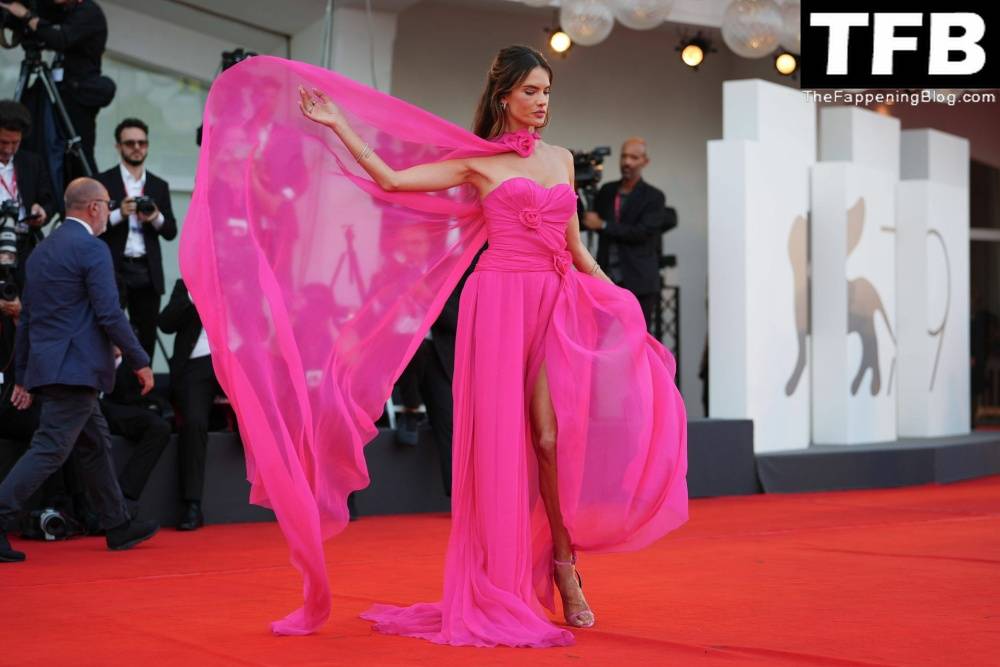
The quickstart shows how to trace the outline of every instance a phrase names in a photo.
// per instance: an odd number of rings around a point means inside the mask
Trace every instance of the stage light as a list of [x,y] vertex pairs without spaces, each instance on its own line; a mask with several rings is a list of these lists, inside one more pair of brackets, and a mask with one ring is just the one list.
[[551,34],[549,40],[549,46],[556,54],[563,54],[567,52],[572,45],[572,41],[568,34],[564,32],[561,28],[556,28]]
[[798,69],[798,63],[797,59],[793,54],[786,52],[780,52],[775,59],[775,68],[781,75],[789,76],[793,75]]
[[704,61],[704,51],[698,44],[689,44],[684,47],[681,53],[681,57],[684,63],[690,67],[697,67]]
[[680,43],[675,49],[680,52],[681,60],[689,67],[696,70],[704,61],[707,54],[717,51],[711,45],[709,41],[700,32],[691,38],[682,38]]

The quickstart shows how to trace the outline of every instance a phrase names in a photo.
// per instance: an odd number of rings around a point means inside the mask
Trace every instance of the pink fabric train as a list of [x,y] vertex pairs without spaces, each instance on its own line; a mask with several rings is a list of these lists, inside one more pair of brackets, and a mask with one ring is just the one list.
[[629,293],[575,271],[565,250],[564,227],[576,208],[570,186],[543,187],[526,179],[511,179],[481,201],[470,185],[436,193],[385,193],[373,183],[331,132],[302,118],[295,103],[298,85],[323,89],[341,108],[352,125],[393,168],[459,156],[531,152],[533,143],[515,134],[493,143],[396,99],[319,68],[269,57],[255,57],[222,74],[209,95],[195,194],[181,234],[181,269],[209,337],[218,378],[236,410],[246,450],[252,502],[273,508],[304,581],[305,605],[271,627],[277,634],[304,634],[316,630],[329,615],[330,596],[321,543],[347,525],[346,494],[368,484],[363,448],[396,380],[478,249],[489,239],[490,246],[463,292],[456,363],[453,519],[444,602],[405,609],[379,608],[367,614],[384,630],[455,644],[549,646],[569,643],[571,634],[548,623],[542,607],[552,607],[551,549],[527,422],[527,391],[541,364],[546,365],[559,427],[559,485],[565,522],[579,550],[609,551],[641,548],[683,523],[687,518],[685,412],[673,380],[673,358],[646,333],[638,305]]

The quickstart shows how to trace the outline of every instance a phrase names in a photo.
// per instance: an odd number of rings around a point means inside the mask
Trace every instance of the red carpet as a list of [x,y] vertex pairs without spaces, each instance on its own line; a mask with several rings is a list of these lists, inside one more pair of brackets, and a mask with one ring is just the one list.
[[1000,665],[1000,476],[959,484],[894,490],[696,500],[688,526],[639,554],[585,556],[580,564],[599,627],[577,633],[577,645],[564,649],[458,649],[373,633],[356,615],[374,601],[402,603],[436,598],[449,522],[444,515],[365,518],[328,546],[329,567],[335,592],[334,615],[321,634],[304,638],[270,636],[266,623],[298,605],[300,580],[287,561],[281,536],[273,523],[214,527],[190,534],[167,530],[130,553],[105,551],[102,540],[90,538],[61,543],[13,542],[30,555],[27,564],[0,564],[0,665],[180,665],[190,667],[205,665],[518,665],[933,665],[942,667]]

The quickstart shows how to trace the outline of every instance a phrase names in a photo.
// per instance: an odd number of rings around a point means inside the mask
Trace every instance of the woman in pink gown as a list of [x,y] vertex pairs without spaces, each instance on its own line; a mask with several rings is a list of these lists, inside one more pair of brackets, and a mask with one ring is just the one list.
[[[634,296],[610,283],[580,241],[570,151],[544,143],[537,132],[548,123],[552,71],[538,51],[510,46],[496,56],[477,112],[474,136],[401,102],[313,68],[261,58],[237,67],[245,85],[296,86],[301,114],[320,130],[314,134],[288,118],[234,124],[221,118],[228,102],[240,99],[236,80],[212,93],[206,113],[206,139],[195,197],[182,240],[182,272],[194,279],[194,302],[218,304],[203,315],[221,380],[236,408],[245,439],[254,501],[274,508],[306,582],[306,605],[272,627],[276,633],[310,633],[326,618],[330,601],[316,562],[319,542],[343,528],[345,494],[368,482],[361,448],[371,437],[380,406],[454,284],[484,240],[490,244],[462,292],[455,360],[452,520],[442,601],[400,608],[377,605],[363,615],[380,631],[456,645],[560,646],[572,643],[572,633],[548,620],[558,589],[567,625],[587,628],[595,623],[575,569],[576,551],[635,550],[661,537],[687,520],[685,407],[674,383],[675,360],[648,333]],[[336,298],[330,313],[298,312],[293,305],[303,285],[325,282],[275,264],[287,257],[320,266],[302,232],[318,220],[299,221],[293,252],[277,247],[260,203],[287,189],[294,200],[323,199],[323,187],[337,195],[325,201],[354,223],[325,260],[337,265],[327,283]],[[301,358],[310,333],[334,334],[335,347],[311,384]],[[305,164],[320,184],[317,191],[289,172]],[[367,273],[356,257],[367,252],[380,267]],[[355,306],[342,304],[346,284],[356,285]],[[317,200],[303,208],[317,218],[325,214]],[[378,228],[374,243],[364,244],[367,228]]]

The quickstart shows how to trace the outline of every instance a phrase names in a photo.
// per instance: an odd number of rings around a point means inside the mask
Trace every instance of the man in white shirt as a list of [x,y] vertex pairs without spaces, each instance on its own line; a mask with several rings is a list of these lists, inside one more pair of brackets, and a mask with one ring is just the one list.
[[116,147],[121,157],[120,164],[97,177],[108,190],[111,197],[122,204],[111,213],[107,232],[102,237],[110,246],[123,294],[123,301],[141,344],[151,359],[154,355],[157,319],[165,284],[159,238],[169,241],[176,237],[177,227],[172,211],[168,184],[145,168],[149,148],[148,127],[140,119],[128,118],[119,123],[115,130]]

